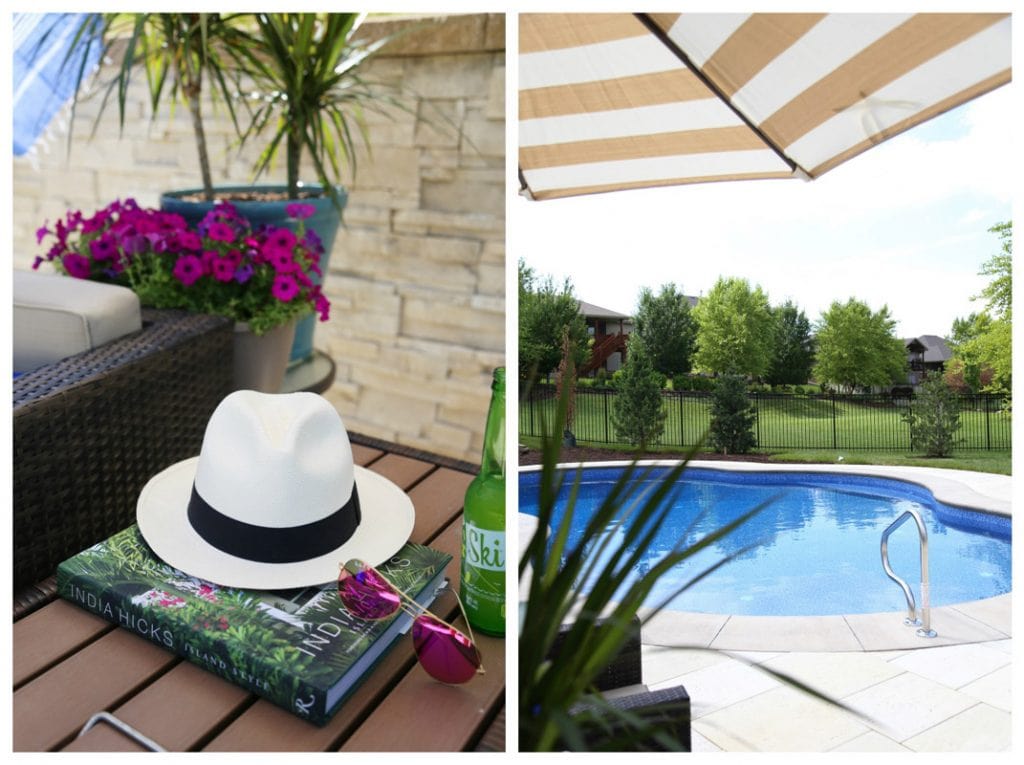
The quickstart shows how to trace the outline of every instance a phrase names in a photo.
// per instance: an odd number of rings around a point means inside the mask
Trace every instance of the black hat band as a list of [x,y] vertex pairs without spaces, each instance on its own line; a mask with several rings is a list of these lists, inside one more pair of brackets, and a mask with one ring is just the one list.
[[187,513],[190,524],[205,541],[217,549],[236,557],[263,563],[293,563],[320,557],[341,546],[353,535],[361,520],[361,511],[355,484],[348,502],[332,514],[314,522],[294,527],[268,527],[251,524],[228,517],[208,504],[193,487]]

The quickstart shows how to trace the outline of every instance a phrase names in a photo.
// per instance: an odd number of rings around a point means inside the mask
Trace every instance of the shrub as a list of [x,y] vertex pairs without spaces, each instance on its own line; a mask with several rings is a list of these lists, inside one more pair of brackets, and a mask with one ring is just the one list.
[[941,375],[935,374],[927,377],[921,385],[912,408],[900,416],[910,426],[911,442],[915,449],[923,450],[926,457],[942,457],[949,456],[956,445],[963,439],[956,438],[956,432],[961,428],[959,404],[956,394]]
[[681,374],[673,377],[672,383],[674,391],[700,391],[709,392],[714,389],[715,383],[713,378],[697,375],[691,375]]
[[655,371],[648,355],[640,350],[637,342],[630,354],[628,363],[616,375],[618,379],[618,394],[614,400],[611,420],[620,439],[637,447],[641,451],[661,436],[666,415],[663,409],[661,391],[664,384],[664,377]]
[[738,375],[725,375],[719,379],[712,396],[711,407],[711,423],[709,431],[709,442],[712,448],[725,454],[741,454],[746,453],[756,446],[756,436],[752,430],[757,416],[748,397],[745,378]]

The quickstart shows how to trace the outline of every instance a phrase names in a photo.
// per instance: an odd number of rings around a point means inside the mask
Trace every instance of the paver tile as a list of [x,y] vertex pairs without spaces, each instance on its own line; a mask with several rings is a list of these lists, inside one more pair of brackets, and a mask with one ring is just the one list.
[[1004,710],[1008,712],[1012,711],[1012,670],[1011,666],[1005,666],[959,689],[960,692],[994,707]]
[[963,644],[959,645],[931,648],[914,651],[890,662],[894,665],[941,683],[949,688],[959,688],[1011,663],[1011,657],[1003,652],[993,649],[984,644]]
[[691,716],[695,719],[727,706],[777,687],[778,683],[767,674],[733,659],[730,659],[660,683],[648,684],[651,689],[655,690],[680,684],[685,686],[691,701]]
[[780,687],[721,709],[693,722],[693,726],[716,745],[729,751],[810,751],[817,752],[826,751],[858,737],[869,730],[867,726],[848,713],[790,688]]
[[1012,594],[1008,593],[1000,596],[958,604],[950,607],[997,630],[1008,636],[1012,634]]
[[1009,750],[1011,743],[1011,716],[1008,712],[983,704],[978,704],[904,742],[908,748],[921,752],[967,752],[1000,751]]
[[840,653],[793,653],[781,655],[766,662],[765,666],[788,674],[832,698],[840,699],[897,675],[904,670],[870,653],[858,652]]
[[910,750],[891,739],[874,730],[870,730],[865,733],[830,750],[834,752],[906,752]]
[[844,618],[839,616],[795,617],[763,617],[733,616],[727,621],[711,644],[715,648],[727,650],[764,651],[856,651],[862,649]]
[[725,654],[714,651],[644,645],[642,649],[642,677],[644,684],[649,686],[668,681],[697,670],[729,660]]
[[952,717],[977,703],[975,699],[928,679],[909,672],[905,672],[890,679],[847,697],[842,701],[867,717],[869,726],[900,742],[920,733]]

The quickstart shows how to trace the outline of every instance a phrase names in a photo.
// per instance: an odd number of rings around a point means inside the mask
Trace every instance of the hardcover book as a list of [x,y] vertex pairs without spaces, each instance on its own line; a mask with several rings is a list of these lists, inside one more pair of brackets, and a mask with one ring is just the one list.
[[[401,611],[394,617],[373,623],[350,615],[339,600],[335,584],[283,592],[262,592],[221,587],[185,574],[156,558],[134,525],[60,564],[56,573],[59,596],[140,635],[318,725],[324,725],[384,652],[407,630],[412,618]],[[392,559],[377,567],[389,580],[426,608],[445,583],[444,572],[451,555],[409,542]]]

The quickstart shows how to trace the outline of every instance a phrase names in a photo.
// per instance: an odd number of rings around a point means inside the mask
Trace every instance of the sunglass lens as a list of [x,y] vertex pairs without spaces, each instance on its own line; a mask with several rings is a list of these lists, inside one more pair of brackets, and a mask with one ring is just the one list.
[[474,676],[481,664],[479,652],[469,638],[454,628],[428,615],[423,615],[415,619],[412,632],[415,651],[422,666],[435,679],[448,684],[459,684],[467,681]]
[[343,569],[338,584],[339,597],[346,609],[353,615],[359,618],[371,620],[383,619],[395,613],[400,607],[400,596],[382,576],[372,569],[364,568],[356,574]]

